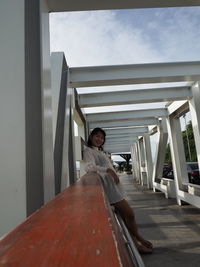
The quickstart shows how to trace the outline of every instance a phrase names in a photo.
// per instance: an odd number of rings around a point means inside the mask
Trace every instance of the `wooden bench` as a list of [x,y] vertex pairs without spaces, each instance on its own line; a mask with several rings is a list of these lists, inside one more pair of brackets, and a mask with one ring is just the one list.
[[184,184],[187,188],[189,194],[200,196],[200,185],[189,183],[183,183],[183,186]]
[[106,266],[111,267],[123,266],[125,267],[134,266],[128,253],[121,233],[109,205],[106,200],[103,192],[99,176],[94,173],[83,176],[76,185],[71,186],[57,196],[51,201],[42,207],[6,236],[0,242],[0,266],[27,266],[42,266],[53,267],[57,266],[76,267],[81,266],[102,267]]
[[164,193],[166,198],[175,198],[176,196],[175,185],[175,181],[171,179],[165,178],[161,178],[161,179],[160,183],[155,182],[153,183],[154,191],[157,190],[158,190]]

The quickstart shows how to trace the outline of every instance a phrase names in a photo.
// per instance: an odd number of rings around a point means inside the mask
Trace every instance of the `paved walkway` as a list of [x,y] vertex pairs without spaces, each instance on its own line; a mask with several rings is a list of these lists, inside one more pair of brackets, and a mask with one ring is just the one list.
[[178,206],[175,199],[166,199],[163,193],[159,192],[155,193],[151,190],[149,190],[133,182],[132,176],[130,175],[121,174],[120,179],[128,201],[132,208],[134,208],[137,222],[140,232],[145,238],[150,240],[154,245],[154,253],[150,255],[143,255],[142,257],[146,267],[200,267],[200,209],[190,205]]

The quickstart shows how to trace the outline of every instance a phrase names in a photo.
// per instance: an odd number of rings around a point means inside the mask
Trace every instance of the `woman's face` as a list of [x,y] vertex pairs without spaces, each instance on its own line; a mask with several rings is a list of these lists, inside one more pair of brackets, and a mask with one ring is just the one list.
[[102,145],[104,142],[104,136],[101,132],[97,132],[97,133],[92,136],[91,135],[91,140],[92,146],[98,147],[102,146]]

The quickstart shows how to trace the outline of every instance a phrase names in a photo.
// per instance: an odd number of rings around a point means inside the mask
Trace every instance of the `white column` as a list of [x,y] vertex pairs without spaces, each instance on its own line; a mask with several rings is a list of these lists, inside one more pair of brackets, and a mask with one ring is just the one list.
[[140,158],[139,151],[138,147],[139,149],[139,144],[137,140],[137,143],[135,145],[135,151],[136,165],[136,172],[137,170],[136,175],[137,175],[136,178],[138,181],[141,181],[141,177],[140,166]]
[[162,178],[163,168],[166,152],[166,148],[168,137],[167,126],[166,122],[166,118],[163,118],[160,124],[157,128],[158,128],[158,140],[156,150],[155,162],[153,172],[153,182],[156,182],[156,179],[160,179]]
[[55,185],[54,170],[53,147],[53,124],[52,99],[51,76],[50,48],[50,44],[49,21],[49,12],[47,4],[47,0],[40,1],[41,5],[41,48],[41,54],[42,58],[41,63],[42,64],[41,68],[42,72],[41,71],[42,85],[42,108],[43,130],[43,166],[44,178],[43,176],[44,182],[44,201],[47,202],[53,198],[55,194]]
[[144,136],[144,145],[145,159],[145,163],[147,175],[147,184],[149,189],[152,188],[152,180],[153,168],[152,155],[151,150],[150,137],[148,133],[145,133]]
[[144,142],[144,137],[143,137],[139,139],[138,146],[139,153],[140,169],[140,177],[141,183],[142,185],[146,185],[147,184],[147,180],[146,165],[145,159]]
[[184,149],[180,122],[179,118],[175,118],[171,117],[167,119],[167,125],[169,136],[170,148],[172,159],[175,183],[178,204],[182,204],[178,196],[178,194],[179,190],[183,190],[184,187],[182,183],[184,182],[188,182],[188,178],[186,166],[186,161]]
[[192,86],[192,91],[193,97],[189,102],[189,104],[191,115],[192,124],[194,136],[196,149],[197,153],[198,163],[200,167],[200,84],[198,81],[196,84]]
[[42,1],[8,0],[4,0],[0,2],[0,29],[1,35],[0,58],[0,119],[1,123],[0,140],[0,210],[1,217],[0,224],[1,235],[10,230],[32,213],[43,205],[45,201],[52,198],[54,194],[54,182],[52,146],[51,111],[50,77],[49,58],[49,49],[48,14]]
[[[78,136],[87,142],[85,139],[85,129],[84,124],[80,124],[82,123],[78,124]],[[80,164],[80,177],[84,175],[85,174],[85,170],[84,169],[85,165],[83,161],[83,160],[82,156],[80,161],[79,160]],[[81,151],[85,148],[82,147],[82,143],[80,147],[81,152],[81,156],[83,153],[83,151]]]
[[74,122],[73,118],[74,116],[73,111],[74,113],[73,93],[73,89],[72,88],[68,88],[69,95],[66,97],[70,99],[69,110],[69,126],[68,130],[69,134],[68,145],[68,165],[69,171],[70,177],[69,175],[70,181],[70,185],[74,184],[76,182],[77,178],[76,171],[75,152],[75,145],[74,126]]
[[138,144],[138,142],[136,142],[132,147],[133,154],[132,159],[133,173],[133,177],[136,181],[140,181],[140,174],[139,161],[138,148],[137,150]]
[[25,50],[24,15],[25,13],[23,0],[9,1],[4,0],[0,2],[0,31],[1,35],[0,58],[0,120],[1,124],[0,137],[0,217],[0,236],[10,230],[26,217],[26,145],[25,138],[26,136],[25,123]]
[[57,53],[52,53],[51,57],[52,79],[52,85],[53,107],[53,125],[54,147],[54,156],[55,178],[55,190],[57,195],[62,190],[69,186],[70,182],[69,183],[70,177],[68,160],[69,136],[69,114],[70,106],[69,108],[70,100],[70,95],[68,91],[67,85],[68,81],[68,68],[65,57],[63,52],[55,52]]

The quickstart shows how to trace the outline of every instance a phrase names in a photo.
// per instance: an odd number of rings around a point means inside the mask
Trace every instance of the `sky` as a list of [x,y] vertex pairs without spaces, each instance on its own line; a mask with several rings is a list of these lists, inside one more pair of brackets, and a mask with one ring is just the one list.
[[200,60],[200,54],[199,52],[200,30],[199,24],[200,20],[200,7],[188,7],[186,8],[170,8],[142,9],[128,10],[77,12],[51,13],[50,18],[51,51],[64,51],[66,56],[67,62],[70,67],[81,66],[92,66],[103,65],[126,64],[158,62],[185,61]]
[[[146,63],[171,62],[180,61],[200,61],[200,7],[182,7],[180,8],[164,8],[146,9],[124,10],[94,11],[55,13],[50,13],[50,46],[51,52],[58,51],[64,51],[68,66],[70,67],[129,64]],[[80,88],[81,91],[88,92],[95,89]],[[136,105],[130,109],[137,109]],[[114,108],[119,110],[119,106]],[[155,107],[159,107],[158,103]]]

